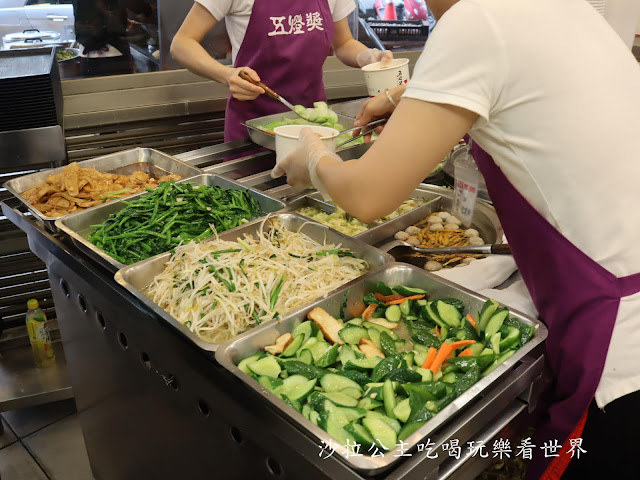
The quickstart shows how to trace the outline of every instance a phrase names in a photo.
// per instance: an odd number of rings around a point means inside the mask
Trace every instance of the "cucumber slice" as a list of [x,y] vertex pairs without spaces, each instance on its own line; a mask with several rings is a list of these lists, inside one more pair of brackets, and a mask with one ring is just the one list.
[[301,413],[301,406],[299,402],[295,400],[291,399],[285,394],[281,394],[281,399],[286,403],[293,408],[298,412]]
[[397,305],[390,305],[385,311],[385,317],[388,321],[393,322],[399,322],[402,316],[402,312],[399,306]]
[[495,333],[499,331],[503,324],[505,319],[508,317],[509,309],[504,308],[497,311],[491,318],[488,322],[485,329],[485,338],[491,338]]
[[[313,392],[317,382],[317,379],[306,379],[306,377],[295,375],[297,376],[291,376],[284,380],[282,386],[277,390],[282,396],[286,395],[290,400],[300,402],[308,397]],[[289,381],[296,379],[295,383]],[[299,380],[300,378],[305,380],[303,381]]]
[[313,363],[313,357],[311,351],[308,349],[303,349],[299,354],[299,360],[304,363],[309,365]]
[[395,417],[393,409],[395,408],[396,404],[396,399],[394,390],[392,382],[390,379],[386,379],[383,385],[383,400],[385,411],[388,417],[394,419]]
[[311,410],[309,416],[309,420],[316,425],[318,425],[319,417],[319,413],[314,410]]
[[305,338],[304,333],[294,337],[293,341],[288,345],[280,355],[282,357],[290,357],[294,355],[300,348]]
[[369,397],[366,397],[361,399],[358,403],[357,407],[363,409],[368,410],[372,410],[384,406],[381,402],[374,400]]
[[358,400],[362,397],[362,390],[359,388],[355,388],[349,387],[341,390],[340,389],[340,393],[342,393]]
[[381,448],[388,451],[392,450],[396,447],[397,441],[397,433],[386,423],[381,419],[369,417],[365,417],[362,421],[362,424],[374,439],[376,444]]
[[365,416],[365,418],[373,418],[381,420],[392,428],[396,434],[401,430],[401,424],[395,419],[391,418],[380,412],[374,411],[368,411]]
[[403,296],[426,295],[427,291],[419,288],[415,288],[403,286],[399,285],[391,288],[396,293]]
[[361,338],[369,338],[368,332],[365,328],[358,326],[348,326],[338,331],[339,336],[345,343],[358,345]]
[[520,340],[521,333],[519,329],[511,326],[507,326],[506,328],[508,332],[504,339],[500,341],[499,347],[501,352],[508,350],[513,347],[517,346]]
[[456,328],[460,326],[460,322],[462,317],[460,313],[456,307],[448,303],[438,300],[436,303],[436,308],[439,316],[448,326]]
[[315,363],[333,346],[327,342],[323,341],[314,343],[308,347],[313,357]]
[[378,356],[373,356],[373,357],[362,359],[349,360],[346,364],[344,368],[347,369],[351,369],[358,370],[362,371],[372,369],[383,359]]
[[313,333],[312,322],[308,321],[304,321],[298,325],[293,329],[291,333],[295,340],[295,338],[300,335],[303,335],[304,337],[303,343],[307,341],[308,339],[312,337]]
[[381,347],[380,348],[383,353],[387,357],[397,354],[396,346],[390,336],[385,332],[380,332],[380,343]]
[[349,423],[343,413],[338,410],[333,410],[335,411],[322,412],[319,417],[319,425],[331,436],[343,445],[351,444],[355,444],[355,439],[343,429]]
[[320,384],[325,392],[338,392],[344,389],[348,388],[352,388],[356,389],[360,391],[362,390],[359,384],[352,380],[348,378],[341,375],[330,373],[323,376],[320,380]]
[[458,379],[458,375],[454,372],[451,372],[444,374],[441,379],[443,383],[447,383],[450,384],[455,383]]
[[477,342],[467,347],[472,353],[472,356],[479,356],[483,350],[485,348],[483,343],[481,342]]
[[407,340],[401,339],[394,342],[394,343],[396,351],[400,353],[405,353],[406,341]]
[[[414,364],[414,359],[415,355],[412,350],[404,354],[404,357],[403,357],[407,365],[407,367],[411,368]],[[396,347],[397,349],[397,345],[396,343]]]
[[352,348],[351,349],[348,345],[344,345],[340,347],[339,352],[339,359],[343,366],[345,366],[349,361],[356,360],[356,355]]
[[414,357],[414,361],[417,366],[421,368],[427,356],[428,352],[427,350],[419,350],[416,348],[419,344],[414,344],[414,353],[415,351]]
[[499,355],[500,353],[500,348],[501,336],[500,332],[495,332],[490,338],[490,343],[495,354]]
[[419,373],[422,377],[422,382],[429,382],[433,381],[433,372],[430,370],[419,367],[415,369],[417,373]]
[[310,414],[312,410],[308,403],[302,406],[302,408],[301,412],[304,417],[308,419],[310,419]]
[[318,342],[318,341],[317,337],[313,336],[311,337],[305,341],[301,347],[301,351],[303,349],[308,349],[314,344]]
[[275,357],[269,355],[247,365],[250,371],[260,376],[265,376],[273,378],[278,378],[282,370]]
[[377,348],[381,349],[381,341],[380,337],[381,335],[381,331],[375,328],[371,327],[367,330],[370,339],[376,346]]
[[513,355],[517,351],[513,350],[509,350],[491,364],[482,374],[482,377],[486,376],[498,366]]
[[259,353],[252,355],[242,360],[238,363],[238,368],[243,372],[247,374],[253,373],[248,369],[248,364],[252,363],[260,359],[264,354],[260,353]]
[[449,327],[445,325],[446,326],[442,326],[440,330],[440,339],[443,341],[448,338],[449,331]]
[[413,301],[409,299],[407,299],[399,305],[400,310],[403,316],[407,316],[411,314],[411,310]]
[[425,424],[428,421],[424,420],[422,421],[418,421],[409,423],[403,426],[402,430],[398,433],[398,440],[404,441],[405,440]]
[[391,287],[390,287],[383,282],[379,281],[376,285],[376,289],[375,287],[376,292],[382,295],[387,296],[391,295],[394,293]]
[[410,403],[408,398],[398,402],[393,411],[395,417],[400,421],[404,423],[407,421],[410,415],[411,411]]
[[352,397],[340,392],[326,392],[321,394],[324,396],[336,405],[346,407],[356,407],[358,403],[358,400]]
[[477,326],[479,331],[481,332],[485,331],[488,322],[493,315],[499,307],[499,303],[493,299],[489,299],[483,306],[478,316]]
[[328,367],[335,363],[338,359],[340,344],[336,343],[323,353],[318,359],[315,363],[316,367],[324,368]]
[[375,443],[375,440],[364,426],[352,422],[344,427],[345,431],[354,437],[357,443],[368,449]]
[[434,302],[428,302],[426,306],[424,307],[428,317],[430,321],[434,322],[441,327],[441,328],[446,326],[447,324],[441,319],[436,310],[436,305],[435,307]]
[[346,418],[349,422],[353,422],[359,419],[364,417],[366,415],[367,411],[363,409],[355,407],[337,407],[340,411]]
[[399,336],[390,329],[378,324],[370,322],[363,322],[362,326],[368,329],[370,328],[374,328],[378,330],[380,332],[386,332],[394,341],[399,340]]
[[346,322],[346,325],[362,326],[363,321],[361,317],[356,317]]
[[276,390],[284,383],[280,378],[276,379],[266,376],[260,376],[258,379],[259,383],[265,388],[271,392],[276,393]]
[[486,368],[494,362],[497,357],[497,355],[493,353],[489,353],[487,354],[479,355],[477,358],[478,367],[482,370],[482,369]]

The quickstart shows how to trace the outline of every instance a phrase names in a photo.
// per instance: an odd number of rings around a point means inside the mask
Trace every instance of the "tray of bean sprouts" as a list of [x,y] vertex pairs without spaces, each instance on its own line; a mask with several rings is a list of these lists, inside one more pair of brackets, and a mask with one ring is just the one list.
[[176,247],[173,253],[169,252],[120,269],[114,278],[157,314],[204,350],[215,351],[218,345],[260,324],[282,318],[288,313],[315,301],[356,279],[368,271],[392,260],[390,255],[299,215],[283,213],[270,216],[200,242],[192,242]]

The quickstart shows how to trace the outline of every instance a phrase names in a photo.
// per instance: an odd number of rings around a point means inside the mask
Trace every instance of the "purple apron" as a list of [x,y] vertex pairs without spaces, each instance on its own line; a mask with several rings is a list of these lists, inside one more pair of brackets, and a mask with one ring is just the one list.
[[[276,1],[264,0],[255,0],[245,36],[234,62],[234,67],[245,66],[252,68],[258,73],[263,83],[273,89],[294,105],[299,104],[310,106],[313,102],[326,101],[326,96],[323,81],[323,63],[330,52],[334,30],[333,18],[327,0],[280,0]],[[250,119],[287,111],[287,107],[278,101],[263,95],[252,101],[238,101],[229,95],[225,117],[225,142],[248,137],[247,129],[242,123]]]
[[[484,177],[491,197],[512,250],[514,258],[540,315],[548,329],[546,348],[548,361],[556,378],[549,405],[536,432],[536,446],[541,447],[545,442],[556,440],[563,445],[589,407],[600,381],[621,298],[640,292],[640,273],[620,278],[608,271],[576,247],[542,216],[512,184],[489,155],[473,143],[473,156]],[[534,457],[527,473],[527,479],[539,479],[552,459],[539,455]]]

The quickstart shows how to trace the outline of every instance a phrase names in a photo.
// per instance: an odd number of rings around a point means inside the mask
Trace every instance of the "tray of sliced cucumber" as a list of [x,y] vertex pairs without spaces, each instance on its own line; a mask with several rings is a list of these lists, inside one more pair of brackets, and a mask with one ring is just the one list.
[[[470,404],[498,379],[509,374],[522,359],[545,340],[547,331],[544,325],[533,319],[411,265],[392,263],[372,271],[350,286],[291,314],[282,320],[258,327],[220,346],[216,353],[217,361],[321,444],[332,445],[343,461],[366,475],[378,475],[402,459],[402,451],[410,450]],[[354,444],[362,455],[354,455]]]

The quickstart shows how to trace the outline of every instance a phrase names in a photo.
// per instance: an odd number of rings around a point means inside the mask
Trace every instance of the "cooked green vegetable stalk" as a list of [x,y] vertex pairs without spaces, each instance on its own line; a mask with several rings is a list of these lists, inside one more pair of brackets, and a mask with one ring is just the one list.
[[[348,321],[335,318],[321,308],[315,308],[308,313],[308,319],[276,339],[275,344],[239,362],[239,368],[345,446],[359,444],[361,454],[373,454],[376,450],[392,450],[460,395],[510,357],[535,335],[535,327],[508,316],[508,310],[493,300],[487,301],[478,317],[487,317],[486,327],[469,314],[464,316],[466,307],[460,300],[452,298],[427,299],[425,290],[403,286],[389,286],[379,281],[374,290],[365,295],[363,302],[367,307],[359,316]],[[344,294],[341,315],[346,311]],[[375,318],[378,311],[384,318]]]
[[93,231],[87,239],[121,263],[129,264],[170,250],[182,242],[207,238],[213,234],[212,226],[218,233],[233,228],[262,215],[258,202],[245,191],[232,189],[226,190],[216,186],[196,185],[192,183],[167,182],[136,200],[130,202],[122,201],[128,206],[111,216],[102,224],[92,226]]

